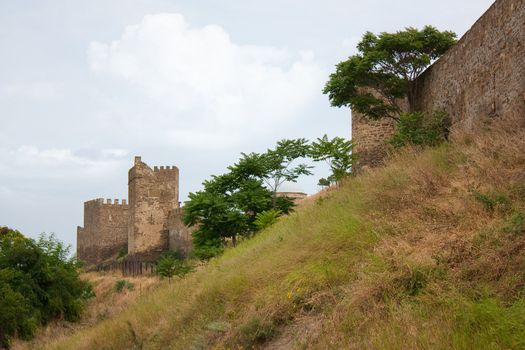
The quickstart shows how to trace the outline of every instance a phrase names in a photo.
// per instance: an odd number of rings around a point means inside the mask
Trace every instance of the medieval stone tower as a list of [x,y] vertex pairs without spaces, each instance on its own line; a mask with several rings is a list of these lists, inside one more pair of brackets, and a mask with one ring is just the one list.
[[116,259],[117,255],[126,250],[129,258],[145,261],[155,260],[163,252],[169,250],[176,250],[186,254],[191,248],[191,230],[182,223],[183,208],[180,207],[179,196],[179,169],[175,166],[149,167],[146,163],[142,162],[141,157],[135,157],[133,166],[128,173],[128,185],[129,205],[127,201],[95,199],[84,203],[84,227],[77,227],[77,256],[89,265],[93,265]]
[[139,257],[150,257],[168,249],[169,245],[168,226],[168,218],[172,210],[179,208],[179,171],[177,167],[164,166],[151,168],[141,161],[141,157],[135,157],[134,165],[129,171],[128,189],[130,208],[130,216],[128,232],[128,254]]

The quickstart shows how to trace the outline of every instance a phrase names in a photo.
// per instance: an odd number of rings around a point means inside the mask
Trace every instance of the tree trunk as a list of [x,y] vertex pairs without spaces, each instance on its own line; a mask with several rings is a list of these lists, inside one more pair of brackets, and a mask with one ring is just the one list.
[[418,86],[417,79],[413,80],[413,81],[409,82],[409,88],[407,93],[408,109],[408,113],[412,113],[416,111],[416,102]]

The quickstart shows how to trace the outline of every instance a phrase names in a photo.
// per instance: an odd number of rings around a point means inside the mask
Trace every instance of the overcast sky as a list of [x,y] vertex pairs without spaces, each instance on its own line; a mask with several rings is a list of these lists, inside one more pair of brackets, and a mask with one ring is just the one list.
[[[381,0],[356,1],[242,0],[143,0],[94,0],[84,1],[62,0],[0,0],[0,225],[7,225],[33,237],[42,232],[55,232],[59,238],[75,246],[77,225],[83,225],[83,201],[95,198],[127,198],[127,173],[134,155],[140,155],[148,165],[177,165],[180,170],[181,201],[191,192],[199,190],[201,182],[213,174],[220,174],[239,157],[240,152],[263,151],[282,138],[333,136],[350,137],[350,110],[331,107],[321,91],[335,64],[354,52],[356,43],[364,31],[382,32],[429,24],[463,34],[490,5],[492,0],[391,1]],[[296,187],[310,193],[317,191],[317,178],[326,175],[326,169],[320,166],[313,177],[302,179]]]

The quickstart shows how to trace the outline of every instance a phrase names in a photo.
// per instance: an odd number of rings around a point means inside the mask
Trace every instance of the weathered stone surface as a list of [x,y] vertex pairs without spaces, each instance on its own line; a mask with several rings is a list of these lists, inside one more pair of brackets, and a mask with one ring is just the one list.
[[[354,170],[369,166],[376,166],[381,165],[387,151],[386,143],[385,142],[393,136],[395,129],[395,120],[392,118],[384,118],[377,120],[371,120],[362,116],[360,113],[352,112],[352,138],[354,143],[354,147],[353,151],[358,154],[358,158],[354,166]],[[397,99],[397,105],[403,110],[408,110],[408,104],[407,99]],[[381,98],[381,95],[372,89],[366,88],[362,88],[367,92],[374,94],[376,98]]]
[[113,258],[118,254],[119,250],[127,246],[128,234],[129,207],[124,199],[120,204],[118,200],[113,201],[100,199],[92,200],[84,203],[84,227],[77,227],[77,257],[89,264],[93,264]]
[[192,246],[191,243],[191,235],[195,229],[194,227],[188,227],[183,224],[182,220],[183,212],[183,208],[178,208],[171,211],[168,220],[169,244],[169,249],[172,251],[177,251],[181,252],[184,256],[188,256]]
[[390,118],[385,118],[378,120],[368,120],[358,113],[354,112],[352,114],[352,137],[354,144],[354,148],[353,150],[358,156],[357,162],[355,168],[359,169],[365,166],[377,166],[381,164],[386,154],[387,148],[385,144],[385,141],[392,137],[395,129],[395,121]]
[[475,128],[484,117],[498,117],[502,118],[514,116],[525,117],[525,0],[498,0],[489,9],[453,47],[418,78],[418,94],[416,100],[416,109],[427,111],[445,109],[451,117],[454,124],[470,129]]
[[164,251],[169,250],[168,233],[168,216],[173,209],[179,208],[179,194],[178,190],[179,172],[178,167],[156,167],[152,169],[146,164],[141,161],[140,157],[136,157],[134,166],[129,171],[129,192],[130,210],[128,254],[147,259],[154,258]]
[[[414,109],[430,113],[436,110],[444,109],[449,115],[455,128],[475,129],[485,118],[496,118],[525,117],[525,0],[497,0],[460,40],[444,55],[424,72],[416,81],[417,87]],[[352,114],[352,135],[355,145],[354,151],[359,154],[358,168],[379,165],[384,157],[387,148],[385,142],[394,132],[394,124],[391,120],[368,121],[357,113]]]

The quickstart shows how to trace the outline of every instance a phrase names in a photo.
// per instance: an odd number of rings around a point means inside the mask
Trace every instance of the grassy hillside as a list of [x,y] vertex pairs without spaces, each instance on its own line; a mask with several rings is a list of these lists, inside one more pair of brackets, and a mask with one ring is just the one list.
[[144,295],[125,312],[48,345],[49,349],[236,349],[240,348],[401,349],[474,349],[525,348],[525,130],[522,121],[512,121],[506,125],[486,126],[484,131],[474,135],[455,135],[455,141],[437,148],[420,152],[408,150],[394,157],[385,168],[373,170],[351,179],[341,187],[304,205],[296,212],[254,238],[243,242],[200,270],[171,285],[166,283]]

